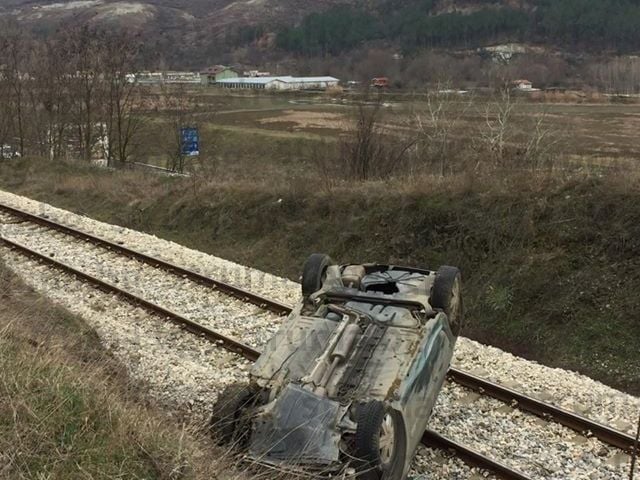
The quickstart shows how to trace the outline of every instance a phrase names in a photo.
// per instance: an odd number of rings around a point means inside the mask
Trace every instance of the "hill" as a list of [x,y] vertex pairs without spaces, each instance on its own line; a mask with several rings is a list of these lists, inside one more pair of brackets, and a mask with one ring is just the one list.
[[0,0],[0,19],[16,22],[31,31],[46,35],[60,28],[88,25],[139,32],[145,46],[143,53],[144,64],[149,67],[196,68],[216,62],[252,64],[256,65],[298,59],[334,57],[356,51],[367,51],[373,48],[385,48],[411,55],[424,49],[440,49],[448,51],[473,50],[483,46],[513,42],[542,46],[546,49],[595,54],[628,53],[640,50],[640,0],[374,0],[370,1],[358,0],[145,0],[141,1],[77,0],[54,2],[43,0]]

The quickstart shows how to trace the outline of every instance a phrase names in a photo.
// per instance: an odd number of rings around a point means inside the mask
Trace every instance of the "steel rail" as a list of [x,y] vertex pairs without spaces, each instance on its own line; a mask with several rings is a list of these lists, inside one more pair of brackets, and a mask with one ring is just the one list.
[[0,204],[0,209],[10,214],[78,238],[103,247],[110,250],[114,250],[153,266],[159,267],[187,277],[203,285],[218,289],[231,296],[281,315],[288,314],[291,310],[289,306],[222,281],[208,277],[190,269],[176,265],[170,262],[129,248],[119,244],[54,221],[5,204]]
[[533,414],[547,421],[554,421],[585,436],[594,436],[603,442],[627,452],[632,452],[635,440],[633,436],[617,430],[557,406],[542,401],[522,393],[455,368],[450,368],[448,374],[455,383],[496,399],[508,404],[525,412]]
[[451,450],[468,465],[492,471],[501,478],[508,480],[530,480],[530,478],[522,473],[475,450],[465,446],[453,440],[443,436],[432,430],[427,429],[423,435],[421,440],[422,444],[426,446],[443,450]]
[[[566,410],[461,370],[451,367],[447,375],[457,384],[491,397],[549,421],[554,421],[583,435],[592,435],[607,444],[628,452],[632,451],[635,439],[630,435],[611,428],[570,411]],[[281,315],[289,314],[292,310],[291,306],[275,301],[221,281],[206,276],[194,271],[110,241],[11,206],[0,204],[0,209],[20,218],[57,230],[75,237],[119,252],[148,264],[182,275],[201,284],[218,289],[230,295]]]
[[141,306],[158,315],[175,323],[193,333],[217,344],[221,344],[225,349],[241,355],[249,360],[254,361],[259,357],[259,352],[243,343],[214,331],[192,321],[172,311],[133,294],[115,285],[76,269],[73,267],[4,237],[0,237],[0,242],[10,249],[16,250],[23,254],[48,264],[56,268],[94,285],[103,291],[121,296],[133,304]]
[[[24,255],[35,259],[92,284],[103,291],[115,294],[135,305],[141,306],[165,319],[167,319],[193,333],[217,344],[230,351],[241,355],[252,362],[259,358],[260,352],[249,346],[198,324],[172,311],[131,293],[115,285],[81,271],[65,263],[33,250],[17,242],[1,237],[0,242],[8,248],[19,252]],[[505,480],[533,480],[528,477],[465,446],[428,429],[422,437],[422,443],[428,447],[454,450],[461,459],[470,465],[492,471]]]

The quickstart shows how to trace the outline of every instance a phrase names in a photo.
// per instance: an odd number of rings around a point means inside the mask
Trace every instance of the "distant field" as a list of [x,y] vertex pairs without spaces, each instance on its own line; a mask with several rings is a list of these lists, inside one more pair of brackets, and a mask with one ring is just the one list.
[[[255,94],[224,92],[217,90],[195,91],[187,92],[191,103],[185,115],[190,123],[197,124],[203,133],[203,153],[216,159],[224,165],[251,164],[259,160],[270,160],[287,165],[286,156],[295,154],[297,163],[308,161],[318,142],[333,142],[350,127],[355,107],[356,97],[300,94]],[[536,118],[543,116],[542,126],[553,138],[559,155],[568,162],[604,166],[631,166],[640,155],[640,106],[621,104],[582,104],[532,103],[516,97],[511,121],[516,136],[527,136],[535,126]],[[455,119],[452,135],[470,141],[481,138],[486,128],[487,112],[494,116],[497,106],[492,99],[457,96],[446,102],[445,109],[448,119]],[[425,113],[429,110],[424,96],[412,97],[408,96],[383,99],[380,118],[383,125],[396,135],[415,136],[415,111]],[[161,111],[148,114],[152,120],[146,127],[146,138],[141,142],[138,155],[140,160],[163,166],[167,163],[167,146],[157,140],[173,130],[168,119],[173,114]]]

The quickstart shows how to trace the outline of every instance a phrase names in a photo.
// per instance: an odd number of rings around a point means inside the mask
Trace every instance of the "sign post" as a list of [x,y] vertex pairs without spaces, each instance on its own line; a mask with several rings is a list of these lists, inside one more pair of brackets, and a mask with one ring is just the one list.
[[195,127],[183,127],[180,129],[181,147],[181,155],[186,156],[198,156],[200,152],[199,151],[200,146],[198,129]]

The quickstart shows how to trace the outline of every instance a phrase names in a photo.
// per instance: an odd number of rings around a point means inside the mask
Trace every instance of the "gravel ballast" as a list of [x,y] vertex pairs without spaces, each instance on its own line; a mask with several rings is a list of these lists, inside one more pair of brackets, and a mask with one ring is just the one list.
[[[126,304],[75,280],[3,250],[7,264],[35,288],[84,318],[95,328],[105,344],[127,365],[132,377],[149,385],[150,392],[161,401],[170,405],[192,408],[196,417],[204,417],[220,387],[245,376],[248,366],[245,361],[137,308]],[[479,450],[536,478],[563,479],[567,478],[616,479],[628,476],[628,457],[594,439],[588,439],[558,425],[553,425],[455,385],[448,385],[443,389],[431,422],[434,430]],[[142,296],[259,348],[281,321],[278,317],[191,282],[63,235],[25,224],[13,223],[4,215],[0,217],[2,235],[20,242],[97,276],[104,277]],[[640,399],[616,390],[574,372],[550,368],[511,355],[498,349],[460,338],[453,363],[458,367],[631,433],[640,410]],[[246,267],[145,234],[96,221],[6,192],[0,192],[0,202],[34,213],[46,215],[52,219],[199,272],[289,304],[297,300],[299,287],[297,283]],[[415,472],[429,474],[424,478],[477,478],[478,473],[442,452],[422,448],[413,465]]]

